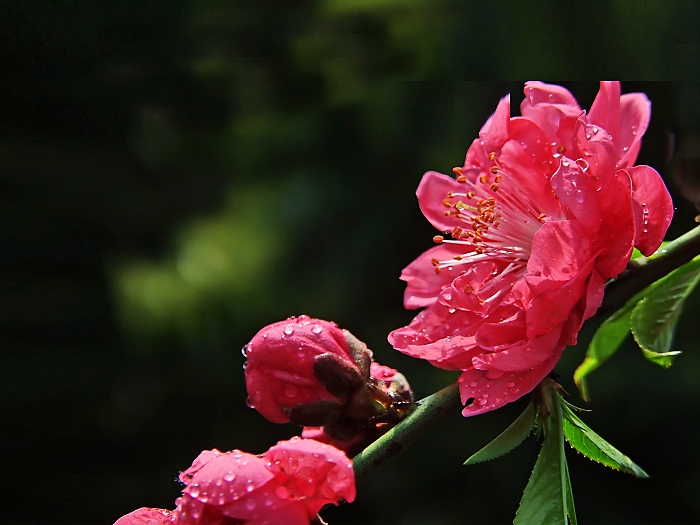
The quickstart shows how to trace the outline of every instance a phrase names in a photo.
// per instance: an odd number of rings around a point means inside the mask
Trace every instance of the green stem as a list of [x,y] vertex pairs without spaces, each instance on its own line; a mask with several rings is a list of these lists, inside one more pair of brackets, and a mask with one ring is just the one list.
[[[420,401],[418,406],[407,418],[370,445],[353,459],[356,476],[365,474],[401,452],[415,440],[421,436],[446,416],[461,409],[461,405],[457,384],[455,383]],[[595,317],[603,318],[617,310],[636,294],[654,282],[692,259],[700,253],[700,225],[670,243],[649,258],[641,257],[630,262],[626,270],[614,281],[607,286],[603,302]]]
[[620,308],[635,295],[654,282],[691,260],[700,253],[700,225],[685,234],[670,242],[650,257],[640,257],[631,261],[621,275],[607,286],[602,304],[596,313],[595,317],[600,319],[605,318]]
[[355,475],[360,476],[372,470],[387,460],[399,454],[414,441],[425,433],[446,416],[457,413],[462,407],[457,382],[418,402],[417,408],[400,423],[386,433],[353,458]]

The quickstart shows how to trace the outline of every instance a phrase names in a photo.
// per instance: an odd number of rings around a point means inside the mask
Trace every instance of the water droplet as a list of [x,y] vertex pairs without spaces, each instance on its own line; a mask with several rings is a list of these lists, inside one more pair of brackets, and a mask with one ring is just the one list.
[[248,511],[252,511],[255,508],[256,504],[255,500],[253,498],[249,498],[245,503],[245,506]]
[[471,381],[470,384],[471,387],[473,388],[477,386],[477,382],[475,381]]
[[247,358],[248,350],[250,345],[248,343],[241,348],[241,354],[245,357]]
[[312,327],[311,331],[315,334],[319,334],[322,332],[323,328],[321,325],[317,324],[316,324]]
[[226,501],[226,496],[222,493],[218,495],[217,501],[218,505],[223,505]]
[[255,487],[251,480],[248,480],[246,485],[245,489],[247,492],[251,492],[253,491]]
[[283,332],[288,335],[292,335],[294,332],[294,327],[292,324],[288,324],[284,329]]
[[198,498],[200,494],[200,492],[198,484],[194,484],[191,489],[189,493],[194,498]]
[[622,148],[623,150],[623,152],[625,152],[629,151],[629,147],[627,146],[626,146]]
[[447,266],[447,270],[450,271],[454,270],[453,269],[453,266]]
[[581,204],[582,203],[585,201],[584,196],[581,190],[578,190],[575,198],[576,202]]
[[298,394],[298,388],[292,384],[286,383],[283,389],[283,394],[287,397],[292,398],[297,396]]
[[480,398],[478,402],[478,404],[482,406],[486,404],[487,404],[488,400],[485,398]]
[[235,478],[236,476],[232,471],[228,471],[224,476],[223,479],[227,482],[232,482]]
[[199,498],[199,499],[202,503],[206,503],[209,501],[209,497],[207,492],[202,492]]
[[456,308],[451,308],[447,311],[451,314],[454,314],[456,312]]
[[515,385],[515,383],[511,381],[509,382],[507,382],[506,385],[507,388],[513,388]]
[[275,489],[275,494],[281,499],[288,499],[290,495],[288,491],[285,487],[279,486]]

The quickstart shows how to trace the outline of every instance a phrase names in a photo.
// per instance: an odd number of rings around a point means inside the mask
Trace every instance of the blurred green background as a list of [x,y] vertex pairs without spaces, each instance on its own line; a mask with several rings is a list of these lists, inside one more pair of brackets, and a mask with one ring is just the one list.
[[[584,2],[505,3],[383,0],[297,2],[121,0],[102,5],[85,2],[4,2],[0,26],[3,82],[0,104],[0,248],[2,264],[0,402],[3,424],[0,464],[6,477],[0,521],[15,524],[107,524],[139,506],[173,508],[180,487],[174,478],[204,449],[261,451],[298,431],[290,425],[274,426],[246,407],[240,348],[265,324],[300,313],[333,320],[367,342],[380,362],[403,370],[420,398],[446,385],[456,377],[391,350],[385,334],[413,318],[402,306],[401,269],[431,244],[432,229],[420,213],[413,193],[425,170],[449,171],[462,163],[466,149],[499,100],[510,90],[515,109],[522,98],[522,82],[464,82],[484,78],[673,78],[676,82],[624,82],[622,91],[645,91],[653,102],[652,121],[638,162],[655,166],[669,183],[677,207],[671,237],[693,228],[694,206],[680,196],[674,175],[689,188],[700,135],[697,4],[690,2],[605,2],[594,11]],[[571,452],[570,467],[579,517],[583,523],[687,523],[700,520],[700,430],[700,362],[697,321],[700,302],[697,292],[686,307],[676,345],[685,352],[667,372],[651,364],[630,343],[591,379],[592,401],[584,420],[649,472],[652,479],[640,480],[602,468]],[[399,457],[360,481],[358,501],[324,514],[332,524],[411,524],[510,523],[538,451],[533,439],[505,458],[469,468],[460,463],[508,425],[525,406],[525,400],[471,420],[456,415]],[[586,349],[568,349],[557,370],[574,403],[581,404],[570,378]],[[585,108],[597,93],[597,82],[565,83]],[[670,160],[672,136],[679,153]]]

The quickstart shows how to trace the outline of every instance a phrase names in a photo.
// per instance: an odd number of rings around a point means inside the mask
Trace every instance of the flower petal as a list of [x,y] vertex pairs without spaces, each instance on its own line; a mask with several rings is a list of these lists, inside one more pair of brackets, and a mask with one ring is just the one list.
[[648,166],[642,165],[626,169],[632,180],[634,191],[634,199],[640,204],[642,211],[641,230],[638,234],[635,246],[646,256],[651,255],[660,245],[669,226],[673,215],[673,204],[669,192],[657,171]]
[[461,247],[454,244],[445,243],[433,247],[424,252],[403,270],[400,277],[407,285],[404,295],[404,307],[409,310],[427,306],[435,302],[442,288],[451,283],[461,271],[453,267],[442,268],[439,273],[435,272],[434,260],[441,261],[449,261],[464,251]]
[[447,232],[452,231],[455,226],[459,226],[461,222],[450,214],[449,211],[443,204],[449,192],[460,193],[464,187],[451,177],[432,171],[425,173],[420,182],[416,193],[421,211],[434,227],[443,232]]
[[463,409],[462,414],[466,417],[477,415],[502,407],[506,404],[516,400],[533,390],[552,369],[558,360],[564,347],[563,343],[551,349],[550,357],[534,368],[520,372],[507,372],[495,378],[489,378],[486,372],[472,368],[464,371],[458,380],[461,400],[464,405],[471,399],[475,400]]
[[620,121],[620,83],[617,81],[612,82],[608,81],[601,81],[599,91],[592,105],[588,114],[588,121],[605,129],[613,138],[617,137]]
[[633,165],[637,158],[641,145],[642,137],[648,128],[651,112],[651,104],[647,97],[641,93],[631,93],[623,95],[620,99],[620,123],[618,135],[614,137],[618,162],[618,167],[629,167]]

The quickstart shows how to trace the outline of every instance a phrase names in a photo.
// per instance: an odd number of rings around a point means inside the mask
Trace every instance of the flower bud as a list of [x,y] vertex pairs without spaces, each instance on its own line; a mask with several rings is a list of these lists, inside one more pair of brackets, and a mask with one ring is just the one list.
[[[296,410],[297,415],[314,413],[313,421],[324,423],[318,410],[323,409],[327,412],[328,421],[332,420],[357,387],[363,383],[363,371],[353,358],[344,332],[333,323],[304,316],[274,323],[260,330],[246,347],[247,364],[245,369],[246,385],[249,397],[249,405],[257,410],[270,421],[277,423],[289,422],[291,410],[301,405],[326,403]],[[371,353],[365,348],[365,352],[354,352],[362,364],[371,362]]]

